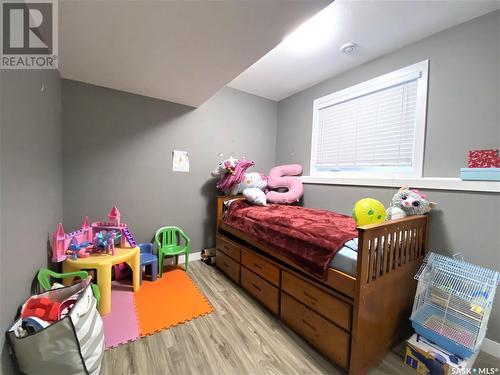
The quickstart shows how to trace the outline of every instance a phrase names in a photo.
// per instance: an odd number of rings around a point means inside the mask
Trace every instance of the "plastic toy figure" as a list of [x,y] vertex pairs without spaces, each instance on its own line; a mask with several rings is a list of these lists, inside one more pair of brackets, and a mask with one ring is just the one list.
[[94,250],[99,251],[103,249],[107,254],[115,255],[115,240],[121,237],[121,234],[116,231],[112,230],[110,231],[102,230],[96,234],[93,241],[94,245]]
[[70,244],[67,250],[67,255],[69,255],[70,259],[75,260],[78,258],[85,258],[89,256],[89,252],[86,250],[93,244],[87,241],[80,243],[79,244],[77,240],[75,237],[71,239]]

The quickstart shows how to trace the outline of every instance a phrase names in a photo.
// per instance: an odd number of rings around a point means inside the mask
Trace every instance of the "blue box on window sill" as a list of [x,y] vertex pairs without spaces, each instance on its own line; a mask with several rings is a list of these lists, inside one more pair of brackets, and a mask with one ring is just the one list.
[[470,180],[491,181],[500,181],[500,168],[461,168],[460,173],[460,178],[463,180]]

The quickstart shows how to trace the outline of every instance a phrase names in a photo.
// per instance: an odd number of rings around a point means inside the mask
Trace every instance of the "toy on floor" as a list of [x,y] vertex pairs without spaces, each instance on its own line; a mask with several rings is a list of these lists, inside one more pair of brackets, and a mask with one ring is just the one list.
[[437,204],[428,200],[426,195],[417,190],[411,189],[407,186],[402,186],[399,190],[393,197],[390,205],[386,211],[386,220],[393,220],[415,215],[422,215],[431,211]]
[[384,205],[379,201],[375,199],[371,198],[365,198],[356,202],[352,212],[352,215],[358,226],[361,226],[383,222],[385,221],[386,215],[386,211]]
[[[109,252],[114,253],[114,240],[111,244],[111,238],[120,239],[120,247],[124,248],[127,242],[131,248],[136,247],[136,242],[127,225],[120,221],[120,212],[115,205],[109,213],[107,222],[99,221],[93,222],[90,226],[86,215],[79,229],[69,233],[65,233],[62,224],[59,223],[56,230],[53,235],[52,252],[52,262],[61,262],[68,258],[75,259],[75,252],[77,257],[86,257],[87,252],[83,248],[83,244],[88,243],[87,250],[92,244],[95,250],[100,250],[104,249]],[[97,239],[97,245],[94,243]]]
[[211,264],[215,264],[216,250],[215,248],[211,248],[207,249],[203,249],[201,252],[201,260],[205,263],[211,265]]

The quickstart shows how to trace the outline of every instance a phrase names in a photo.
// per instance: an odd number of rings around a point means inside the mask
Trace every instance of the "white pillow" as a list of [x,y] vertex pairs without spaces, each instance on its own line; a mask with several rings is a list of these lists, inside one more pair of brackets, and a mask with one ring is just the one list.
[[248,188],[244,190],[243,191],[243,195],[246,199],[248,201],[253,204],[258,205],[265,206],[267,203],[266,197],[265,193],[261,190],[257,188]]

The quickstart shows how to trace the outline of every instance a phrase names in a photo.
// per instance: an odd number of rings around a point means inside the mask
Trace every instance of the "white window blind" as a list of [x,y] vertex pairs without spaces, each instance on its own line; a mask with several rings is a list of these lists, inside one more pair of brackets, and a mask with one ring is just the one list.
[[[366,171],[372,169],[379,171],[384,170],[397,170],[412,169],[417,161],[414,156],[423,154],[423,143],[419,137],[417,122],[426,116],[419,115],[419,84],[422,76],[419,70],[395,77],[390,75],[379,77],[376,82],[360,87],[354,87],[321,99],[315,105],[315,118],[313,128],[312,169],[318,171]],[[422,148],[416,152],[415,147]]]
[[413,152],[416,106],[416,92],[417,84],[416,80],[372,93],[325,108],[320,111],[320,121],[317,154],[317,165],[321,167],[354,166],[411,165]]

